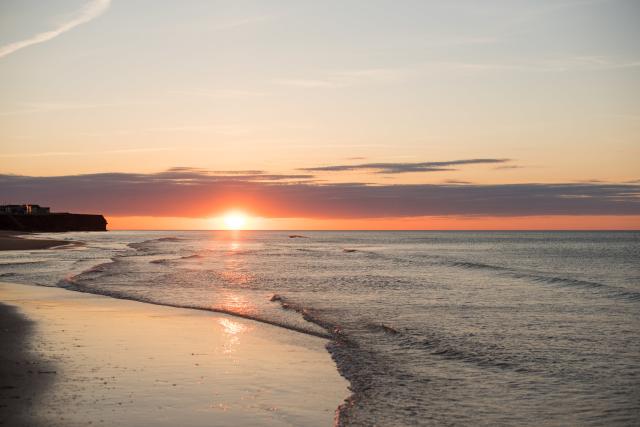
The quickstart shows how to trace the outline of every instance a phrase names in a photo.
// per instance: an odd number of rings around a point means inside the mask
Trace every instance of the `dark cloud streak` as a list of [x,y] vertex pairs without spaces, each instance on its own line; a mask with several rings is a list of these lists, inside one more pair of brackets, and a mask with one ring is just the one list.
[[354,171],[372,171],[376,173],[391,174],[423,172],[430,172],[453,171],[459,169],[451,167],[473,164],[497,164],[509,162],[510,159],[479,158],[481,159],[469,159],[435,162],[401,163],[367,163],[351,165],[334,165],[305,168],[299,168],[298,170],[310,172],[331,172]]
[[49,205],[58,210],[85,212],[97,212],[117,216],[175,216],[198,217],[208,216],[233,207],[248,209],[254,214],[268,217],[365,218],[458,215],[467,216],[590,215],[640,215],[640,185],[604,183],[512,184],[490,185],[464,184],[370,185],[359,183],[320,183],[306,180],[312,175],[244,174],[215,175],[205,171],[175,169],[153,174],[125,173],[108,173],[47,177],[0,175],[0,203],[14,203],[31,202]]

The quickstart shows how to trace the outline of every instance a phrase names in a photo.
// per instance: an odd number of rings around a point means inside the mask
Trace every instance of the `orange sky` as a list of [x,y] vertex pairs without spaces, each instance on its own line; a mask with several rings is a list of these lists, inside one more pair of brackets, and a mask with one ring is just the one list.
[[[461,217],[378,218],[370,219],[338,219],[322,220],[303,218],[290,218],[270,219],[251,217],[247,218],[245,229],[300,230],[604,230],[640,230],[640,215],[632,216],[612,216],[558,216],[488,217],[467,218]],[[122,230],[193,229],[197,230],[216,229],[227,229],[220,217],[200,219],[173,217],[150,217],[137,216],[133,217],[107,217],[110,230]]]

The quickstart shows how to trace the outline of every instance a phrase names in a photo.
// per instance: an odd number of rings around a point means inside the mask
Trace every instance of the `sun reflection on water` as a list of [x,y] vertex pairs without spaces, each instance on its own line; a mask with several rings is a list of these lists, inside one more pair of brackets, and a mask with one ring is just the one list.
[[248,329],[248,327],[239,322],[226,318],[218,318],[218,323],[223,327],[223,331],[225,335],[225,339],[222,345],[223,353],[228,354],[233,353],[236,349],[240,342],[240,335]]
[[236,335],[246,330],[246,326],[236,321],[226,318],[222,318],[217,321],[223,326],[225,334]]
[[248,316],[255,315],[256,309],[255,305],[250,302],[247,298],[235,292],[226,290],[219,293],[220,307],[226,311],[238,314],[244,316]]

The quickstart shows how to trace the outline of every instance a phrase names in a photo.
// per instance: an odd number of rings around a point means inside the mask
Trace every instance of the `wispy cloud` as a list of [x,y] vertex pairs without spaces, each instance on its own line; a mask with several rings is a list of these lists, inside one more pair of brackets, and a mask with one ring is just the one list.
[[497,170],[501,170],[516,169],[520,169],[525,167],[518,165],[500,165],[502,166],[497,166],[492,169]]
[[111,0],[94,0],[87,4],[75,14],[73,18],[54,29],[46,32],[39,33],[27,39],[11,43],[0,47],[0,58],[4,57],[19,50],[30,46],[48,41],[55,38],[64,33],[78,26],[88,22],[96,18],[105,12],[110,6]]
[[458,170],[454,166],[474,164],[501,164],[511,161],[507,159],[481,158],[483,159],[467,159],[447,161],[432,162],[402,163],[368,163],[349,165],[333,165],[305,168],[300,168],[299,170],[307,171],[326,172],[357,171],[372,171],[376,173],[393,174],[416,172],[434,172]]
[[447,180],[443,182],[446,184],[451,184],[466,185],[473,184],[473,183],[469,181],[459,180]]

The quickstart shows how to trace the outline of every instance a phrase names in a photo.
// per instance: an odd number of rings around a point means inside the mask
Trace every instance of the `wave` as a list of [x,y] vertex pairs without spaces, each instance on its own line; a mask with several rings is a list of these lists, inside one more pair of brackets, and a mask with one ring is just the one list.
[[177,242],[186,240],[187,239],[176,237],[161,237],[163,238],[152,239],[149,241],[164,242]]
[[466,363],[470,363],[480,367],[487,367],[518,372],[530,372],[527,361],[521,354],[514,354],[509,352],[504,348],[497,345],[490,345],[476,341],[470,341],[457,337],[447,337],[431,332],[427,338],[418,338],[404,335],[400,337],[400,346],[408,348],[412,350],[419,349],[427,350],[431,355],[441,357],[450,360],[454,360]]
[[5,267],[25,265],[43,264],[47,261],[18,261],[10,262],[12,261],[8,262],[4,262],[0,263],[0,268]]
[[162,238],[157,238],[145,240],[140,242],[135,242],[127,244],[128,247],[135,249],[147,249],[148,245],[156,243],[169,242],[178,242],[187,240],[187,239],[176,237],[160,237]]
[[314,311],[297,303],[294,302],[283,296],[275,293],[271,298],[270,301],[279,303],[282,308],[286,310],[292,310],[300,314],[304,320],[315,324],[326,330],[329,334],[325,337],[328,338],[345,342],[349,341],[343,331],[340,327],[317,316]]
[[[415,360],[416,355],[424,352],[424,357],[439,358],[474,365],[485,369],[504,370],[519,374],[533,372],[526,360],[497,346],[487,346],[480,342],[471,342],[467,341],[456,343],[456,337],[445,337],[432,333],[427,339],[413,336],[409,333],[384,322],[370,322],[358,327],[370,332],[367,337],[360,334],[352,336],[349,330],[323,319],[312,309],[303,306],[281,295],[276,294],[272,297],[273,301],[279,302],[284,309],[293,310],[303,315],[304,319],[325,328],[330,334],[332,338],[326,347],[334,361],[339,372],[350,384],[351,395],[338,407],[336,425],[342,426],[351,424],[354,408],[360,401],[385,399],[389,390],[389,383],[396,381],[403,384],[423,384],[432,380],[427,376],[418,375],[413,371],[407,371],[404,367],[412,364],[402,364],[403,356]],[[379,351],[378,346],[382,341],[391,346],[389,351]]]
[[95,273],[102,273],[107,272],[107,268],[119,262],[118,258],[113,257],[115,258],[113,258],[106,262],[94,265],[87,269],[81,272],[80,274]]
[[356,252],[371,258],[379,258],[399,264],[438,265],[444,265],[459,268],[491,271],[519,279],[528,279],[536,283],[555,285],[579,288],[590,290],[595,290],[602,296],[625,300],[626,301],[640,301],[640,292],[598,282],[550,275],[535,271],[529,271],[497,265],[468,261],[451,260],[435,255],[414,259],[397,256],[392,256],[368,250],[359,250]]
[[75,280],[74,276],[60,280],[55,286],[79,292],[106,296],[115,298],[140,302],[155,305],[219,313],[233,316],[279,327],[308,335],[314,336],[327,339],[332,339],[332,335],[327,333],[323,333],[310,330],[257,316],[247,315],[229,310],[221,309],[213,307],[206,307],[188,304],[176,304],[157,301],[137,296],[133,296],[125,293],[111,290],[91,288]]
[[172,258],[165,258],[153,260],[149,261],[149,263],[154,264],[158,264],[162,265],[169,264],[181,261],[182,260],[187,260],[204,258],[204,256],[197,254],[192,254],[194,255],[180,256],[182,257]]
[[78,273],[71,275],[66,276],[66,277],[53,286],[58,286],[60,282],[69,280],[73,280],[80,276],[84,276],[88,280],[92,280],[96,279],[116,276],[121,273],[117,271],[112,271],[112,267],[117,263],[122,262],[116,257],[112,257],[109,261],[100,263],[92,266]]
[[364,326],[367,330],[376,333],[384,333],[392,343],[403,349],[413,352],[418,351],[426,351],[430,355],[472,364],[482,367],[488,367],[511,370],[517,372],[528,372],[531,370],[526,367],[527,363],[521,356],[508,352],[500,346],[487,344],[458,337],[445,336],[432,331],[420,331],[420,337],[416,337],[410,333],[384,323],[371,323]]
[[537,272],[528,272],[516,269],[500,266],[473,262],[459,261],[446,262],[447,265],[469,269],[478,269],[494,271],[506,274],[512,277],[520,279],[528,279],[535,283],[539,283],[563,286],[579,288],[591,290],[596,290],[600,293],[604,293],[605,296],[634,301],[640,301],[640,292],[630,290],[598,282],[570,278],[557,276],[544,275]]
[[511,269],[504,267],[498,266],[480,263],[473,262],[459,261],[449,262],[449,264],[455,267],[460,267],[470,269],[478,269],[498,271],[507,271]]

